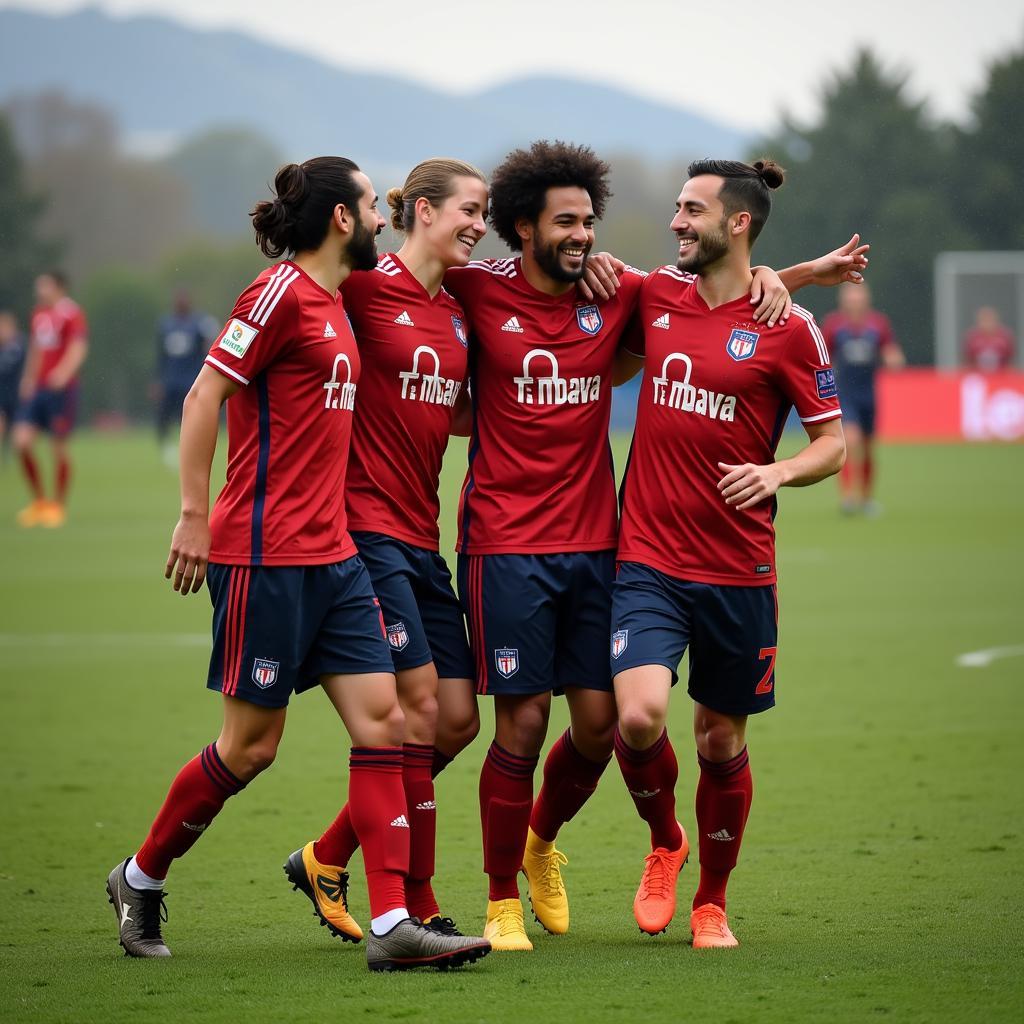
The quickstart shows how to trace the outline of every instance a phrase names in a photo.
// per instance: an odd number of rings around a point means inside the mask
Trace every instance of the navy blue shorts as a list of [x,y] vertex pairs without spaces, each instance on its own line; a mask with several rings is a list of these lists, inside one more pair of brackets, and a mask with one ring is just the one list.
[[299,693],[316,686],[323,675],[394,672],[380,608],[361,558],[354,556],[338,563],[312,566],[230,566],[210,563],[206,576],[214,609],[213,639],[208,688],[266,707],[286,707],[292,692]]
[[384,534],[360,531],[351,533],[380,602],[392,658],[396,670],[410,669],[433,662],[440,679],[474,679],[474,673],[461,606],[453,588],[451,574],[445,561],[438,552],[412,545]]
[[23,401],[16,415],[16,422],[30,423],[38,429],[49,433],[58,438],[67,437],[72,431],[75,421],[77,409],[78,388],[73,386],[62,390],[40,388],[30,398]]
[[858,425],[865,436],[872,437],[875,432],[876,406],[874,393],[860,390],[852,390],[839,393],[843,413],[842,420],[844,424],[853,424]]
[[677,680],[677,666],[689,646],[689,695],[700,704],[727,715],[748,715],[764,711],[775,705],[775,668],[778,630],[777,591],[775,586],[724,586],[681,580],[639,563],[625,562],[619,568],[613,591],[611,662],[613,674],[644,665],[665,665],[672,673],[673,686]]
[[526,694],[552,691],[558,693],[569,687],[611,691],[611,678],[605,653],[611,610],[611,592],[615,564],[613,551],[534,555],[518,554],[460,555],[458,562],[459,591],[470,629],[470,638],[476,665],[477,691],[482,694]]

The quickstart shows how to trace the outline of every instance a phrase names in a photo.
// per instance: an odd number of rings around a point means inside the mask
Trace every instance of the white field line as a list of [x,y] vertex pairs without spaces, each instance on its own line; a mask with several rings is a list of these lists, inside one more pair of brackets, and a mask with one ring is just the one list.
[[1024,645],[996,647],[962,654],[956,658],[956,663],[959,667],[970,668],[979,668],[986,667],[994,661],[1005,658],[1024,656]]

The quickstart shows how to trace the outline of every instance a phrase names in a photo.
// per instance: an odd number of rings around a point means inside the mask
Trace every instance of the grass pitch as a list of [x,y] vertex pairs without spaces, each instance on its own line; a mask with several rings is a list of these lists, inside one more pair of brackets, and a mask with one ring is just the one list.
[[[562,834],[573,920],[569,936],[549,938],[533,925],[534,954],[498,955],[457,973],[370,976],[361,949],[330,938],[280,872],[285,858],[333,817],[344,793],[347,744],[328,702],[315,692],[293,702],[278,763],[228,807],[170,878],[169,962],[124,960],[103,886],[110,867],[138,847],[176,769],[218,733],[219,700],[204,689],[211,607],[204,593],[182,600],[161,578],[177,504],[176,484],[147,436],[82,436],[76,441],[77,476],[69,525],[60,531],[20,531],[11,524],[25,493],[11,463],[0,471],[0,670],[3,836],[0,852],[0,1021],[396,1021],[680,1021],[994,1021],[1022,1019],[1024,792],[1020,780],[1024,656],[1006,656],[983,667],[958,667],[963,653],[1024,644],[1024,449],[1017,447],[892,447],[881,452],[881,520],[840,519],[833,485],[783,493],[779,526],[782,612],[777,709],[751,724],[749,738],[756,793],[742,856],[730,889],[730,918],[742,945],[735,951],[700,955],[688,946],[687,913],[696,878],[695,857],[680,878],[678,916],[665,936],[641,937],[630,913],[647,841],[613,763],[593,800]],[[484,897],[475,785],[491,718],[486,699],[482,737],[439,779],[439,891],[443,907],[468,931],[481,927]],[[679,814],[694,839],[692,796],[696,773],[685,691],[675,693],[671,732],[681,763]],[[454,505],[465,452],[454,444],[445,479],[445,551],[451,551]],[[352,910],[366,924],[366,889],[358,860],[353,865]],[[559,709],[550,736],[565,724]]]

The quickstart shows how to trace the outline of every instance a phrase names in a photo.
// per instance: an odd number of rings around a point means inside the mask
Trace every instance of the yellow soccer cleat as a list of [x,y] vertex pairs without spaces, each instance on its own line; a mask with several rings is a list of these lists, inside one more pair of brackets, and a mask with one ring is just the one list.
[[45,502],[45,507],[42,511],[40,516],[39,525],[48,528],[58,528],[65,525],[67,517],[65,507],[61,504],[55,501]]
[[523,872],[527,879],[530,899],[535,918],[547,932],[558,935],[567,933],[569,926],[569,908],[567,896],[561,874],[561,867],[568,863],[567,857],[555,848],[553,841],[546,841],[537,836],[531,827],[529,831],[523,861]]
[[347,907],[348,872],[342,867],[320,864],[313,855],[313,842],[309,842],[301,849],[291,855],[284,866],[285,874],[295,890],[301,890],[312,902],[315,915],[330,932],[344,941],[359,942],[363,937],[362,929],[350,914]]
[[486,920],[483,938],[490,942],[492,950],[497,952],[516,951],[532,951],[533,947],[525,931],[522,903],[517,899],[505,899],[498,901],[488,901]]
[[715,904],[709,903],[696,908],[691,915],[691,929],[693,936],[693,948],[729,948],[739,946],[738,941],[729,928],[725,911]]
[[44,499],[35,499],[27,506],[18,512],[16,518],[18,525],[24,527],[29,528],[42,525],[44,518],[49,506],[49,502]]
[[645,858],[645,865],[640,884],[634,902],[634,914],[641,931],[654,935],[666,930],[674,915],[676,907],[676,885],[679,874],[689,855],[689,846],[685,831],[680,826],[682,841],[680,846],[675,852],[659,847]]

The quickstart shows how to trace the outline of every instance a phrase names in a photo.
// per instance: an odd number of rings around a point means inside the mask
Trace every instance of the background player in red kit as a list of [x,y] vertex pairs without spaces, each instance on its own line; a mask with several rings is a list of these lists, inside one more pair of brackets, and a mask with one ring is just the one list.
[[[439,476],[456,409],[466,401],[468,325],[462,306],[441,286],[446,270],[466,264],[477,241],[486,234],[487,188],[481,171],[461,161],[433,158],[414,167],[403,187],[388,191],[394,229],[407,233],[399,253],[384,255],[374,270],[353,272],[341,290],[357,339],[362,366],[346,486],[348,524],[379,599],[397,676],[399,698],[405,717],[403,768],[411,846],[406,894],[408,910],[431,928],[453,934],[454,922],[441,916],[430,881],[434,871],[436,803],[433,778],[476,734],[479,724],[465,623],[447,565],[438,550]],[[362,931],[347,911],[347,863],[359,842],[348,805],[320,839],[293,854],[285,868],[290,879],[310,897],[321,919],[341,938],[360,938]]]
[[[74,424],[78,395],[78,376],[88,351],[86,319],[81,309],[67,294],[65,277],[55,270],[38,275],[35,284],[37,304],[31,316],[29,345],[19,392],[21,406],[16,416],[13,437],[32,496],[32,503],[18,514],[18,524],[28,527],[39,525],[53,527],[62,525],[66,520],[65,504],[72,469],[66,442]],[[51,437],[55,467],[54,499],[47,500],[33,449],[39,431],[46,431]]]
[[[432,933],[408,916],[403,889],[410,856],[407,809],[402,780],[403,720],[377,598],[347,529],[344,504],[346,468],[360,361],[338,288],[351,271],[376,266],[375,236],[383,225],[371,182],[352,161],[338,157],[322,157],[278,171],[274,201],[258,203],[252,218],[258,241],[266,256],[295,255],[263,272],[240,296],[227,325],[216,340],[185,403],[180,443],[182,508],[165,571],[180,593],[196,592],[207,577],[214,606],[214,645],[207,687],[223,692],[224,720],[219,738],[179,771],[141,849],[111,871],[107,884],[126,954],[149,957],[169,955],[160,930],[164,879],[173,860],[188,851],[232,796],[274,761],[291,693],[322,686],[351,735],[349,805],[364,854],[373,920],[366,953],[370,969],[393,969],[420,965],[449,966],[485,955],[487,943]],[[209,478],[221,404],[228,399],[228,480],[208,517]]]
[[870,289],[865,285],[844,284],[839,290],[838,309],[825,318],[821,328],[834,367],[839,394],[844,410],[843,416],[848,456],[839,477],[842,510],[847,513],[862,511],[875,516],[880,510],[872,498],[875,473],[873,443],[876,415],[876,379],[879,368],[900,369],[906,364],[903,352],[896,341],[889,318],[872,307]]
[[[651,827],[651,846],[633,908],[641,929],[653,934],[667,927],[674,913],[676,880],[689,848],[675,815],[676,759],[665,729],[670,693],[683,652],[690,650],[689,692],[695,703],[694,725],[700,770],[696,801],[701,877],[690,918],[695,948],[736,945],[725,915],[726,882],[737,858],[753,790],[744,736],[748,715],[774,706],[777,623],[773,518],[778,487],[809,485],[839,471],[845,452],[835,380],[823,339],[809,314],[796,305],[788,323],[769,328],[749,321],[750,250],[771,208],[770,190],[782,184],[783,174],[775,164],[701,160],[691,165],[671,226],[680,243],[678,267],[662,267],[646,279],[638,302],[647,356],[631,456],[624,483],[618,571],[613,594],[611,660],[619,718],[615,754],[638,811]],[[811,442],[793,457],[775,462],[774,452],[788,413],[795,406]]]

